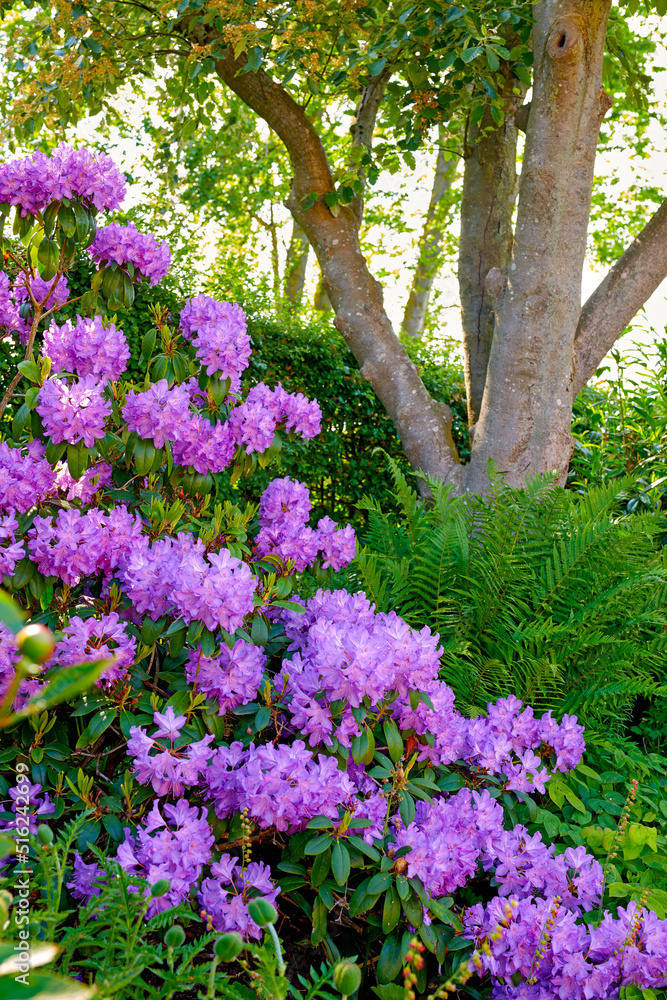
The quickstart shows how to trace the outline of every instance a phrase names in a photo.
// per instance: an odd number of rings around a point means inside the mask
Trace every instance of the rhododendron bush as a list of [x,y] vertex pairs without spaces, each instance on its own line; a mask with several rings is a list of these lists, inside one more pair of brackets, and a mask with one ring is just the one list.
[[[185,300],[179,313],[154,312],[155,330],[144,339],[145,380],[135,385],[126,376],[130,350],[114,310],[131,306],[141,283],[158,284],[169,271],[169,248],[133,226],[99,220],[121,204],[126,181],[107,156],[64,147],[0,166],[0,217],[13,226],[0,275],[0,322],[4,336],[25,354],[2,399],[4,439],[0,444],[0,570],[29,621],[52,628],[56,645],[40,665],[29,666],[11,627],[0,627],[2,759],[10,768],[29,761],[32,828],[47,822],[56,833],[76,818],[75,845],[62,880],[71,900],[101,920],[113,878],[124,872],[145,902],[146,933],[180,918],[193,941],[211,932],[238,931],[250,943],[262,934],[248,906],[259,895],[278,906],[288,947],[307,936],[330,957],[355,951],[364,959],[364,997],[396,980],[415,932],[427,951],[417,977],[419,989],[477,981],[495,997],[613,997],[628,983],[646,989],[666,985],[667,923],[641,904],[601,909],[607,871],[584,846],[545,838],[535,824],[542,799],[566,774],[582,767],[583,730],[574,717],[539,714],[510,695],[476,718],[462,716],[439,672],[443,647],[427,627],[418,632],[393,613],[379,613],[363,594],[332,588],[333,574],[352,563],[356,544],[353,529],[324,518],[313,524],[307,487],[277,472],[256,507],[235,503],[234,483],[278,460],[283,442],[319,434],[319,404],[276,385],[242,385],[251,349],[241,307],[200,294]],[[96,267],[91,285],[68,320],[58,316],[69,300],[67,273],[77,250],[86,250]],[[300,598],[300,575],[307,570],[329,585]],[[17,815],[7,780],[3,828],[11,831]],[[73,954],[70,970],[82,974],[85,962]],[[36,866],[42,849],[33,837]]]

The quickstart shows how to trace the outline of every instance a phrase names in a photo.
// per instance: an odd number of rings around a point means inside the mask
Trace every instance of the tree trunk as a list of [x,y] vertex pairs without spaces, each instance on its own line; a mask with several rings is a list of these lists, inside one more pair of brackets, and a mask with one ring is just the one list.
[[284,296],[287,301],[295,305],[300,304],[303,295],[309,252],[309,244],[305,234],[294,220],[290,242],[287,252],[284,279]]
[[420,250],[411,288],[402,323],[402,331],[411,337],[420,338],[423,333],[432,286],[441,264],[441,249],[444,235],[443,230],[445,219],[441,207],[441,202],[453,183],[457,164],[455,159],[448,159],[444,149],[445,138],[444,129],[439,127],[439,148],[429,205],[420,242]]
[[475,429],[472,457],[465,484],[476,493],[485,487],[489,459],[506,474],[509,483],[518,487],[536,473],[556,470],[564,477],[572,449],[570,429],[573,399],[572,364],[574,341],[580,314],[581,283],[592,192],[594,162],[600,124],[610,102],[600,85],[610,0],[543,0],[534,7],[534,84],[520,184],[518,214],[512,257],[508,270],[492,268],[484,284],[496,316],[480,415]]
[[495,319],[485,282],[491,268],[507,268],[511,259],[513,236],[512,224],[517,192],[516,156],[517,152],[517,130],[511,110],[512,91],[511,80],[505,87],[506,116],[502,126],[496,126],[488,107],[480,124],[472,127],[469,133],[465,158],[461,211],[461,225],[459,247],[458,276],[462,318],[465,374],[469,426],[475,425],[479,417],[486,379]]
[[[227,49],[224,56],[216,60],[216,70],[221,79],[276,132],[286,146],[293,170],[291,190],[287,203],[293,217],[305,233],[320,265],[324,285],[336,315],[335,323],[360,365],[362,375],[369,380],[394,423],[411,466],[443,480],[457,479],[458,458],[451,434],[451,410],[430,397],[415,367],[393,329],[383,305],[382,287],[370,273],[359,243],[360,204],[341,207],[334,217],[323,197],[334,189],[333,177],[323,145],[304,108],[297,104],[286,91],[261,69],[257,73],[241,72],[247,58],[242,54],[236,60],[232,49]],[[377,82],[370,85],[371,98],[365,106],[377,110]]]
[[313,305],[315,310],[324,313],[331,312],[333,308],[323,282],[321,274],[316,287]]

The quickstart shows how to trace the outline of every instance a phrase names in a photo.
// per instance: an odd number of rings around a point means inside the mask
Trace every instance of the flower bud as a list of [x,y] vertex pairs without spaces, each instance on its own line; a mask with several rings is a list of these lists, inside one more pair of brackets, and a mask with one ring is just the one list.
[[150,897],[159,897],[165,895],[170,890],[171,884],[169,880],[165,879],[160,879],[153,884],[150,891]]
[[164,937],[164,941],[168,948],[180,947],[185,940],[185,933],[183,929],[180,925],[175,924],[170,928],[167,931]]
[[16,639],[21,654],[34,663],[40,664],[45,662],[52,656],[55,649],[55,638],[51,630],[42,624],[35,623],[24,626],[17,634]]
[[278,914],[274,906],[266,898],[260,897],[251,900],[248,904],[248,913],[255,923],[260,926],[265,926],[276,922]]
[[224,962],[229,962],[234,960],[240,953],[243,948],[243,940],[241,936],[238,932],[228,932],[220,937],[214,944],[214,951],[217,958]]
[[335,965],[333,973],[333,983],[337,990],[344,996],[348,996],[357,991],[361,983],[361,971],[358,965],[348,960],[342,960]]
[[37,837],[43,845],[48,846],[52,844],[54,839],[53,831],[45,824],[40,824],[37,830]]

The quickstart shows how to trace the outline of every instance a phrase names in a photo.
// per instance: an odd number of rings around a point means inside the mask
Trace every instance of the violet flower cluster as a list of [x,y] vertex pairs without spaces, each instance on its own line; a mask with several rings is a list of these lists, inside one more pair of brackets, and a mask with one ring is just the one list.
[[277,830],[294,831],[301,828],[316,814],[338,819],[340,804],[351,803],[356,789],[349,777],[339,768],[335,757],[315,756],[302,740],[296,740],[291,744],[281,743],[256,746],[252,742],[246,750],[239,741],[217,749],[204,775],[208,798],[213,799],[216,816],[224,818],[246,806],[250,816],[264,829],[275,826]]
[[206,819],[206,812],[193,807],[183,798],[174,804],[163,804],[161,813],[157,801],[133,837],[126,829],[125,839],[118,849],[117,860],[125,871],[144,876],[149,886],[162,879],[168,879],[171,888],[165,895],[151,899],[147,914],[148,918],[186,899],[192,886],[200,878],[203,865],[209,861],[215,838]]
[[204,294],[188,299],[180,315],[180,327],[186,339],[191,339],[199,360],[209,376],[216,375],[231,381],[230,392],[238,392],[240,385],[240,373],[248,366],[251,349],[245,314],[240,306],[227,302],[219,302]]
[[104,325],[101,316],[97,315],[90,319],[78,316],[59,326],[53,321],[44,333],[42,353],[51,359],[54,373],[74,373],[83,378],[90,375],[102,382],[116,381],[126,369],[130,354],[128,345],[122,330],[116,328],[114,324]]
[[24,328],[24,321],[20,318],[18,307],[14,299],[10,286],[10,280],[6,272],[0,270],[0,328],[6,328],[9,332],[20,331]]
[[86,662],[97,662],[104,659],[110,659],[114,662],[105,668],[97,682],[97,686],[110,685],[124,676],[132,665],[136,654],[136,639],[128,633],[117,612],[102,614],[99,619],[92,617],[84,619],[78,616],[72,616],[63,631],[63,637],[58,641],[54,660],[61,666],[71,666]]
[[106,514],[95,507],[84,513],[74,508],[59,511],[56,517],[35,516],[32,528],[27,532],[29,557],[37,563],[40,572],[46,576],[60,577],[67,584],[76,585],[84,578],[102,573],[108,575],[125,567],[128,554],[135,552],[143,538],[140,515],[132,515],[125,506],[119,505]]
[[183,795],[185,788],[197,785],[204,770],[214,752],[210,745],[215,737],[208,735],[193,743],[186,737],[179,739],[180,731],[186,723],[186,716],[175,716],[173,708],[169,706],[164,713],[154,712],[154,721],[158,728],[150,737],[142,727],[132,726],[127,744],[127,754],[134,758],[133,770],[140,784],[151,783],[156,794],[161,796],[172,794],[176,797]]
[[24,513],[50,495],[54,489],[56,476],[51,466],[44,458],[45,448],[40,441],[34,440],[25,447],[25,454],[21,447],[11,447],[7,442],[0,442],[0,509],[12,512]]
[[476,904],[464,914],[466,933],[475,940],[483,970],[491,973],[493,985],[492,1000],[616,1000],[621,986],[633,984],[643,990],[665,987],[667,983],[667,920],[659,919],[653,911],[638,908],[633,901],[626,908],[618,907],[617,917],[607,912],[598,926],[577,922],[578,913],[554,898],[548,899],[512,896],[507,899],[495,898],[486,905]]
[[99,229],[88,251],[92,259],[99,264],[114,262],[118,265],[130,263],[134,266],[141,276],[149,280],[152,286],[156,285],[167,275],[171,261],[171,253],[165,240],[160,245],[152,235],[139,233],[134,223],[123,225],[112,223]]
[[14,572],[16,563],[26,556],[22,541],[16,539],[16,533],[19,528],[18,521],[12,513],[4,517],[0,516],[0,575],[7,575],[11,576]]
[[[50,816],[55,812],[55,806],[47,792],[41,795],[42,787],[41,783],[33,783],[25,777],[21,784],[27,783],[28,787],[27,792],[24,787],[21,791],[15,786],[9,788],[8,793],[9,799],[7,811],[14,815],[10,820],[0,820],[0,832],[10,835],[15,832],[16,823],[14,818],[21,809],[20,824],[22,828],[27,823],[30,834],[34,836],[40,823]],[[27,799],[27,813],[22,812],[26,806]]]
[[238,931],[243,937],[259,939],[264,931],[252,920],[248,912],[248,903],[251,891],[265,898],[275,906],[281,887],[275,884],[270,877],[270,868],[261,862],[250,862],[246,868],[241,867],[238,859],[223,855],[219,862],[214,862],[210,867],[210,877],[203,879],[198,894],[198,899],[202,908],[201,915],[217,932]]
[[350,523],[342,529],[328,517],[321,518],[316,530],[307,525],[311,506],[309,489],[303,484],[286,477],[272,480],[262,496],[259,507],[259,520],[261,527],[256,539],[256,549],[258,556],[262,557],[270,553],[279,555],[284,561],[291,559],[296,570],[301,572],[316,561],[318,556],[322,556],[322,567],[338,570],[352,562],[356,553],[356,536]]
[[174,613],[189,623],[195,620],[202,621],[212,632],[222,628],[232,633],[241,626],[246,615],[252,612],[257,581],[248,565],[223,548],[218,552],[207,553],[201,540],[183,532],[172,538],[159,539],[151,545],[145,535],[138,539],[133,549],[127,555],[126,564],[119,575],[126,593],[138,614],[148,614],[155,620],[165,613]]
[[[318,591],[306,604],[303,614],[287,610],[280,614],[295,655],[283,665],[282,676],[286,685],[292,726],[314,746],[322,742],[330,746],[335,738],[341,746],[349,746],[353,737],[360,735],[360,725],[351,711],[365,702],[393,716],[401,730],[412,730],[419,741],[419,757],[441,765],[461,759],[479,773],[504,775],[506,787],[521,791],[543,790],[549,774],[536,750],[555,760],[555,767],[565,771],[577,765],[584,751],[583,727],[567,714],[559,724],[549,713],[538,719],[513,696],[488,707],[488,716],[469,720],[455,710],[453,691],[438,678],[440,647],[428,628],[416,632],[394,613],[378,613],[363,594]],[[413,709],[409,697],[410,690],[428,696]],[[342,701],[345,707],[333,716],[331,705]]]
[[96,494],[101,490],[112,483],[112,469],[108,463],[100,461],[88,467],[78,481],[70,475],[66,463],[60,462],[55,466],[56,480],[55,486],[59,493],[63,494],[67,501],[79,500],[84,506],[90,504]]
[[251,702],[255,697],[261,685],[266,664],[266,657],[261,648],[239,638],[230,649],[223,643],[218,654],[212,657],[205,656],[201,651],[201,647],[191,651],[185,665],[185,675],[190,684],[196,684],[199,690],[217,701],[219,708],[218,715],[222,716],[240,706]]
[[286,432],[293,432],[308,440],[316,436],[321,432],[321,410],[317,400],[310,400],[301,393],[289,393],[279,384],[272,390],[262,382],[250,389],[244,402],[233,410],[230,419],[237,441],[244,446],[247,453],[267,451],[272,445],[277,426],[284,424]]
[[476,874],[479,866],[488,871],[493,869],[496,882],[500,885],[499,895],[558,897],[570,908],[589,910],[599,903],[603,886],[603,867],[582,847],[569,849],[555,857],[555,846],[544,843],[539,832],[531,836],[521,824],[507,832],[503,827],[503,811],[499,803],[490,796],[488,790],[478,792],[465,788],[452,795],[429,802],[417,802],[414,822],[396,831],[395,848],[410,847],[410,853],[406,855],[409,876],[420,878],[431,897],[435,898],[455,891]]
[[117,210],[125,197],[126,185],[124,176],[110,157],[103,153],[92,153],[86,149],[75,149],[62,142],[48,154],[37,151],[30,156],[12,160],[0,164],[0,201],[21,206],[23,216],[41,212],[54,201],[60,201],[64,198],[81,200],[85,204],[100,210]]
[[45,430],[54,444],[65,441],[69,444],[74,444],[82,440],[87,447],[92,447],[96,441],[105,437],[105,423],[112,411],[112,405],[104,395],[104,385],[98,381],[95,375],[89,374],[72,383],[53,378],[47,379],[42,386],[39,393],[39,402],[36,408],[42,418]]

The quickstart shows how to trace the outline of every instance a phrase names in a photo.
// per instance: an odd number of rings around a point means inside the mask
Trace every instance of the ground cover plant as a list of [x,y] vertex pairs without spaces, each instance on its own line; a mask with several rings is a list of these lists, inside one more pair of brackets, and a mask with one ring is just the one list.
[[[309,440],[320,431],[319,403],[276,384],[240,389],[251,348],[241,308],[199,294],[173,312],[156,308],[142,347],[145,377],[126,374],[129,349],[114,310],[131,307],[140,282],[157,284],[169,269],[169,248],[132,227],[98,221],[121,202],[125,181],[107,156],[63,147],[0,166],[1,216],[13,226],[0,275],[0,318],[6,334],[26,347],[0,408],[18,402],[0,450],[1,570],[13,600],[4,600],[0,638],[4,882],[0,906],[7,951],[0,953],[0,996],[25,996],[178,997],[355,997],[388,1000],[417,996],[574,997],[657,996],[667,983],[663,758],[597,736],[595,768],[584,761],[584,728],[572,713],[534,710],[511,693],[483,706],[459,699],[442,675],[448,648],[436,632],[339,585],[357,550],[354,531],[325,517],[310,525],[311,501],[306,486],[287,475],[270,480],[256,505],[237,506],[224,487],[272,463],[289,434]],[[67,270],[77,247],[87,250],[96,270],[74,317],[58,324],[57,309],[67,301]],[[309,568],[329,585],[299,597],[300,574]],[[53,973],[24,972],[19,963],[27,939],[35,946],[25,963],[52,965]],[[19,866],[29,882],[17,888]],[[533,510],[545,501],[536,489]]]

